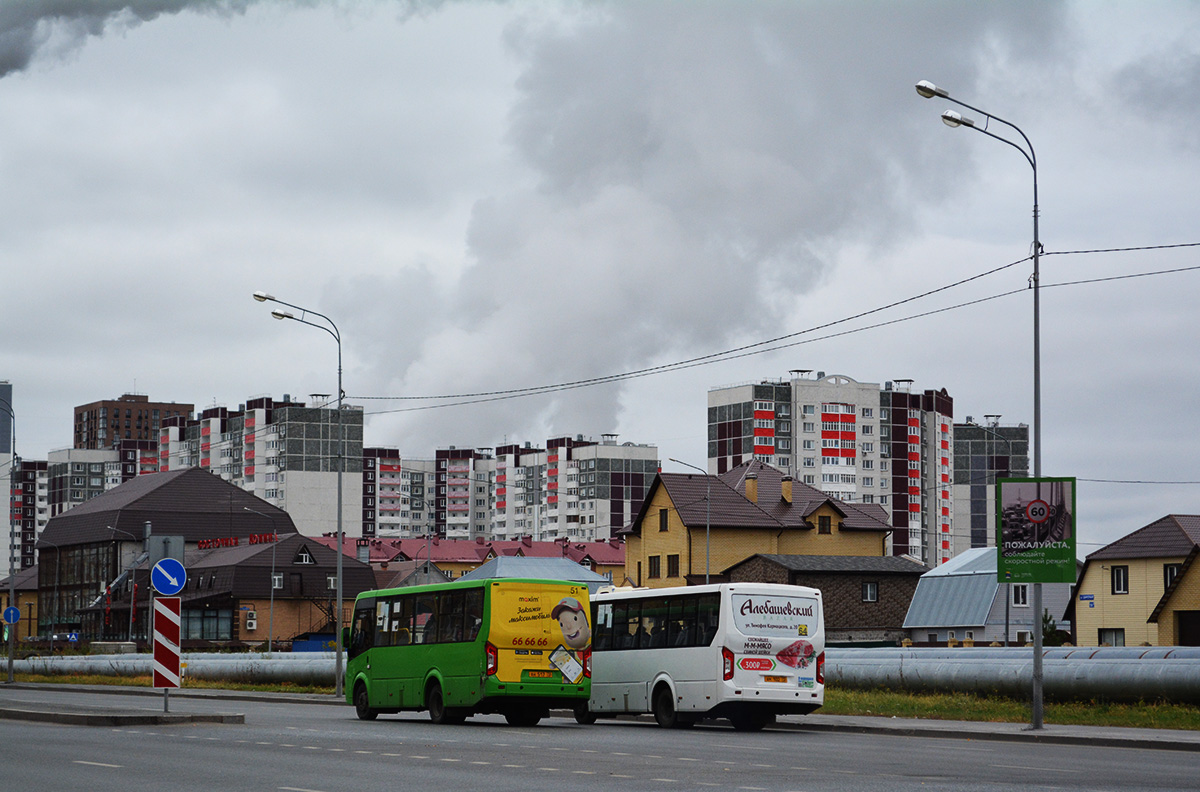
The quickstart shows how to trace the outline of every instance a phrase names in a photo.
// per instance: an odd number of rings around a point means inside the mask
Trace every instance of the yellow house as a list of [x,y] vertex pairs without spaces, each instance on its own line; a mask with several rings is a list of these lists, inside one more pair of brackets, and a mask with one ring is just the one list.
[[1168,515],[1087,556],[1073,600],[1076,641],[1081,646],[1112,645],[1200,645],[1200,563],[1195,563],[1200,550],[1200,515]]
[[806,485],[797,483],[777,469],[753,460],[718,476],[683,473],[660,473],[653,482],[640,512],[625,533],[626,551],[625,576],[628,584],[651,587],[664,587],[723,580],[720,572],[755,554],[846,556],[885,556],[890,529],[882,506],[845,503]]

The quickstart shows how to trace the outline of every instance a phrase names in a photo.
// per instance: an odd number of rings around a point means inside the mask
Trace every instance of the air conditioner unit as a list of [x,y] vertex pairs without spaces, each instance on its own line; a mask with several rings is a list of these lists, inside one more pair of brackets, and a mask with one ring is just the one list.
[[246,617],[247,621],[252,621],[257,619],[257,615],[255,611],[246,611]]
[[255,631],[257,628],[257,619],[248,618],[246,621],[246,629],[249,631]]

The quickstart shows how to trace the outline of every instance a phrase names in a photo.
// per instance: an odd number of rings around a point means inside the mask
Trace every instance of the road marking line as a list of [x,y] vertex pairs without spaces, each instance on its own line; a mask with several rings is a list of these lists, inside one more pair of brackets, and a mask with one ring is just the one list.
[[303,788],[287,787],[279,787],[278,789],[287,792],[324,792],[321,790],[315,790]]
[[675,779],[665,778],[653,778],[649,779],[655,782],[668,783],[679,783],[679,781]]
[[74,760],[73,763],[90,766],[113,768],[122,768],[123,765],[77,760]]
[[585,774],[589,775],[596,774],[596,771],[591,771],[577,770],[571,772],[574,774]]
[[1081,770],[1065,768],[1045,767],[1040,767],[1013,765],[1008,765],[992,764],[993,767],[1008,769],[1018,769],[1035,771],[1040,772],[1047,772],[1052,771],[1064,773],[1081,773]]

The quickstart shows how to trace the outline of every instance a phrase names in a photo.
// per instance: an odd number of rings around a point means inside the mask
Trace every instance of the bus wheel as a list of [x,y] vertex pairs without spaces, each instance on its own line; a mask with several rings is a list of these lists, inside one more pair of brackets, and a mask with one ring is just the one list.
[[466,716],[456,709],[445,707],[442,690],[439,683],[433,681],[427,690],[426,697],[426,707],[429,712],[431,721],[436,724],[458,724],[465,722]]
[[576,721],[582,725],[592,725],[597,721],[597,717],[596,713],[591,712],[587,702],[579,702],[574,708],[573,714]]
[[751,711],[747,712],[743,711],[730,716],[730,720],[735,730],[740,731],[760,731],[768,725],[774,722],[775,718],[773,714],[769,713]]
[[366,686],[361,682],[356,685],[353,698],[356,713],[358,718],[362,720],[374,720],[378,714],[378,710],[374,709],[369,706],[369,701]]
[[512,726],[523,727],[531,727],[536,725],[542,719],[542,713],[536,710],[523,709],[506,712],[504,716],[508,724]]
[[661,728],[679,728],[682,722],[674,705],[673,695],[669,687],[664,684],[657,689],[653,701],[653,713],[656,721]]

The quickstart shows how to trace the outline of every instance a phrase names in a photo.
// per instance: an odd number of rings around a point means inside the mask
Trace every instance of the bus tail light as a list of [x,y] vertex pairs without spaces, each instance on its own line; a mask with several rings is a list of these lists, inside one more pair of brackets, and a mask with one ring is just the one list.
[[735,666],[733,653],[728,647],[722,647],[721,651],[723,664],[723,680],[728,681],[733,679]]
[[823,685],[825,681],[825,653],[821,652],[817,657],[816,668],[816,682]]
[[591,662],[592,658],[592,650],[590,646],[580,651],[580,658],[582,662],[584,677],[590,679],[592,674]]
[[485,659],[486,657],[485,671],[486,675],[491,676],[497,674],[498,660],[498,650],[491,642],[485,642]]

